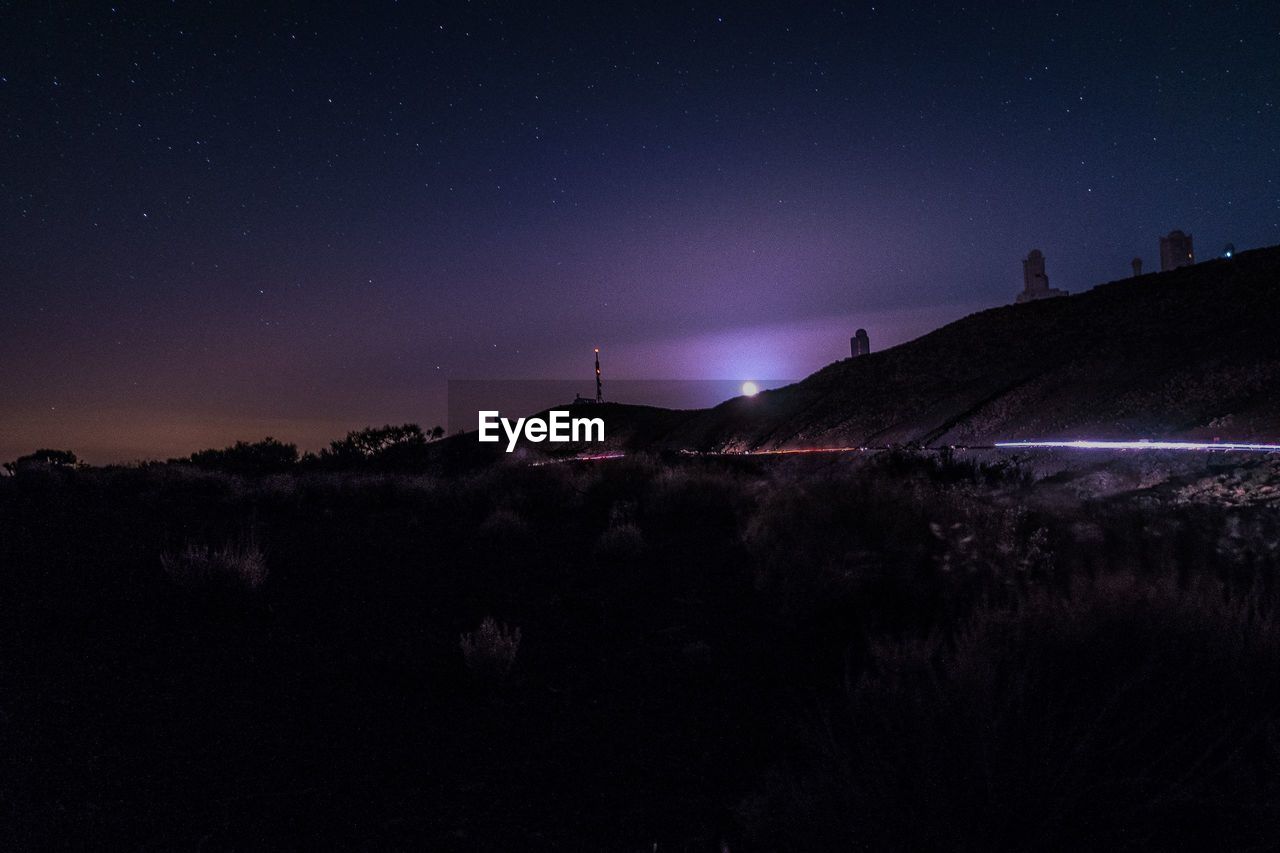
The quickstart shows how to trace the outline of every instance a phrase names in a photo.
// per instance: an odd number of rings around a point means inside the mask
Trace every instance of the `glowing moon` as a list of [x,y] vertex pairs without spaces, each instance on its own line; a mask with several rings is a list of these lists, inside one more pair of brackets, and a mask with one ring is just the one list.
[[760,391],[756,383],[751,381],[745,381],[741,388],[742,394],[746,396],[754,396]]

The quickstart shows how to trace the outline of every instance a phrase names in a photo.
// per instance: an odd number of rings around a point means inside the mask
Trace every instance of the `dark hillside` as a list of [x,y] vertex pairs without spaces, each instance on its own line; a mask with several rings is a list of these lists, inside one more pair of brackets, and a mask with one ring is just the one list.
[[667,437],[668,444],[685,447],[739,449],[816,445],[879,444],[906,442],[979,444],[1010,438],[1203,436],[1244,437],[1275,434],[1280,428],[1280,395],[1271,392],[1280,373],[1280,246],[1176,270],[1113,282],[1073,296],[987,310],[965,318],[911,342],[869,356],[836,362],[793,386],[729,401],[679,424]]

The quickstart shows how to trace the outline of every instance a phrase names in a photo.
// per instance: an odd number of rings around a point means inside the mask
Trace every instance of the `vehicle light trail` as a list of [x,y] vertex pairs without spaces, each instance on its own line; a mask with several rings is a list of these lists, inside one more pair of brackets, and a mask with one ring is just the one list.
[[832,447],[790,448],[766,449],[731,451],[701,451],[685,449],[680,449],[679,454],[687,456],[716,457],[778,456],[783,455],[820,454],[862,452],[881,450],[887,448],[874,448],[862,446],[840,446]]
[[1280,444],[1237,442],[1206,442],[1155,440],[1138,440],[1134,441],[1112,440],[1095,440],[1083,439],[1066,441],[1018,441],[996,442],[994,446],[998,448],[1055,448],[1078,449],[1125,450],[1217,451],[1276,452],[1280,452]]
[[790,448],[748,451],[741,455],[789,455],[857,452],[866,451],[866,447],[847,447]]
[[548,465],[576,462],[594,462],[625,458],[627,453],[619,451],[608,451],[594,454],[578,454],[573,456],[540,460],[529,463],[530,467],[540,467]]
[[[996,449],[1054,449],[1166,451],[1220,451],[1280,453],[1280,444],[1245,442],[1205,442],[1162,440],[1109,440],[1079,439],[1075,440],[1029,440],[997,442],[991,445],[950,445],[949,450],[977,451]],[[893,450],[888,446],[837,446],[831,447],[778,448],[737,451],[699,451],[683,449],[678,452],[683,456],[732,458],[821,454],[875,453]],[[569,457],[533,462],[534,466],[572,462],[593,462],[624,458],[627,454],[617,451],[608,451],[593,454],[585,453]],[[923,451],[936,451],[943,448],[919,448]]]

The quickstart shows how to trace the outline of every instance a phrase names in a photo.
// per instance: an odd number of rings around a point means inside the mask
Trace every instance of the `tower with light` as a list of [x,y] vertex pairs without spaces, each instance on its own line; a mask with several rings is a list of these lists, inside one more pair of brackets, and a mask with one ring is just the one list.
[[600,351],[597,346],[594,351],[595,355],[596,396],[594,401],[598,404],[603,403],[602,383],[600,361],[599,355]]

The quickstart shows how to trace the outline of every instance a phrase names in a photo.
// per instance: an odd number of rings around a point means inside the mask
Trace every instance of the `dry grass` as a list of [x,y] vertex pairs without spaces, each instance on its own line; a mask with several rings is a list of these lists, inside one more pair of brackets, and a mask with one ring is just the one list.
[[460,638],[460,647],[467,667],[479,681],[489,685],[499,684],[507,678],[514,664],[521,640],[521,631],[519,627],[509,628],[486,616],[477,630],[462,634]]
[[250,590],[256,590],[265,582],[268,572],[263,552],[252,542],[240,544],[227,544],[219,548],[189,543],[179,552],[167,552],[161,555],[161,564],[166,574],[180,586],[194,588],[227,583]]

